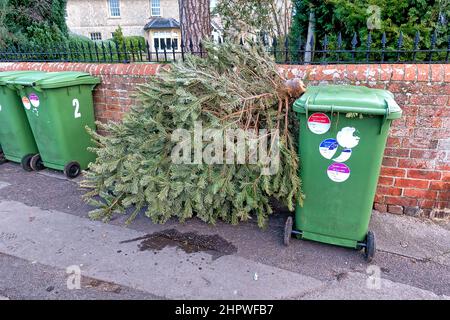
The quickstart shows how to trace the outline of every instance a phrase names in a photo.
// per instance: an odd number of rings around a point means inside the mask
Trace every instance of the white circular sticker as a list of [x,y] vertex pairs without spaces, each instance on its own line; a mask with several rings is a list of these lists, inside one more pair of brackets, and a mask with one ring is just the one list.
[[343,127],[337,134],[337,141],[341,147],[345,148],[349,148],[349,149],[353,148],[358,145],[360,137],[352,135],[355,133],[356,129],[352,127]]
[[29,95],[29,99],[30,101],[32,106],[36,108],[38,108],[40,103],[39,101],[39,97],[34,93],[32,93]]
[[333,159],[333,161],[338,162],[344,162],[348,160],[351,157],[352,151],[351,149],[344,149],[339,156]]
[[325,158],[327,159],[331,159],[333,157],[337,150],[338,146],[336,139],[335,139],[329,138],[331,139],[327,139],[323,140],[319,146],[319,150],[321,155]]
[[327,174],[330,179],[335,182],[343,182],[347,180],[349,178],[350,174],[350,170],[348,166],[342,163],[333,163],[333,164],[329,166],[327,170]]
[[27,110],[30,110],[31,108],[31,104],[29,99],[27,99],[29,98],[25,96],[23,97],[22,98],[22,102],[24,106]]
[[322,113],[313,113],[308,119],[308,124],[307,122],[308,127],[311,131],[312,132],[316,134],[323,134],[327,132],[330,128],[331,126],[331,122],[329,118],[326,114]]

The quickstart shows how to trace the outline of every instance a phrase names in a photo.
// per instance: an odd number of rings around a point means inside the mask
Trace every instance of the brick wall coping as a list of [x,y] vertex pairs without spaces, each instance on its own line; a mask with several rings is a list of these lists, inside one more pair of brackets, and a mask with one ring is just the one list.
[[[305,78],[307,74],[309,80],[332,81],[344,77],[348,80],[361,82],[396,81],[425,82],[441,82],[450,83],[450,64],[372,64],[318,65],[281,65],[278,66],[287,73],[288,78],[294,76]],[[155,63],[105,64],[86,63],[48,62],[0,62],[0,71],[13,70],[65,71],[78,71],[90,73],[94,75],[112,75],[147,76],[157,74],[164,65]]]
[[56,62],[0,62],[0,71],[30,70],[54,72],[55,71],[75,71],[86,72],[95,75],[120,75],[151,76],[157,74],[164,65],[155,63],[146,63],[114,64],[78,63]]

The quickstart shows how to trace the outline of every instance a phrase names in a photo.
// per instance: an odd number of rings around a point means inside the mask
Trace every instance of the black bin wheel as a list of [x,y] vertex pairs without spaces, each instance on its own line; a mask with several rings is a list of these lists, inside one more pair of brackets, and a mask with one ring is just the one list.
[[66,176],[67,177],[71,179],[76,178],[81,172],[80,166],[78,162],[70,162],[66,164],[64,168],[64,173]]
[[293,220],[291,216],[289,216],[286,220],[285,224],[284,233],[284,245],[289,247],[291,235],[292,234]]
[[369,231],[366,237],[366,241],[364,251],[364,255],[365,259],[367,262],[371,262],[373,259],[375,255],[376,249],[375,237],[373,232],[371,231]]
[[33,170],[38,171],[45,169],[45,167],[42,160],[40,155],[38,154],[37,154],[33,156],[30,161],[30,165]]
[[28,172],[34,171],[33,170],[31,166],[31,160],[34,155],[35,154],[27,154],[29,155],[25,155],[21,160],[21,165],[24,170]]

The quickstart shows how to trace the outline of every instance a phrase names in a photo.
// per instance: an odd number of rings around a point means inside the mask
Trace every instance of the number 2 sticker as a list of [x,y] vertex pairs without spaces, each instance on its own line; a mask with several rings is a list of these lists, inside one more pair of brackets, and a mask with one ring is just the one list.
[[81,117],[81,113],[79,111],[79,100],[77,99],[73,99],[72,104],[75,109],[74,112],[74,118],[79,118]]

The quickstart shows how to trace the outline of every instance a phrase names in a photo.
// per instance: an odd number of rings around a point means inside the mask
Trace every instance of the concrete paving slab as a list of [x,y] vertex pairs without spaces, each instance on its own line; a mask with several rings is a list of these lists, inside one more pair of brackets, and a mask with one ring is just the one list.
[[0,295],[11,300],[150,300],[161,299],[161,297],[155,296],[149,293],[137,290],[131,288],[86,277],[82,277],[80,281],[80,286],[76,288],[67,286],[68,275],[65,269],[57,268],[35,263],[16,257],[0,253]]
[[381,278],[376,281],[368,275],[354,272],[341,274],[340,280],[332,281],[326,289],[304,295],[301,299],[346,300],[381,300],[385,299],[396,300],[434,300],[441,299],[448,300],[450,297],[446,296],[439,296],[432,292],[415,287],[395,282]]
[[44,210],[13,201],[0,201],[0,252],[47,265],[65,269],[71,266],[80,266],[82,275],[115,283],[163,297],[178,299],[289,299],[324,287],[324,282],[296,273],[259,263],[234,255],[223,256],[213,261],[211,254],[201,252],[188,254],[174,247],[167,247],[159,251],[140,251],[136,242],[121,242],[145,236],[144,232],[139,232],[126,228],[92,221],[61,212]]
[[10,186],[10,184],[6,182],[0,181],[0,189],[5,188],[9,186]]
[[376,234],[377,249],[426,261],[433,261],[450,267],[450,230],[428,220],[421,219],[407,216],[398,216],[391,214],[374,214],[372,217],[371,228]]

